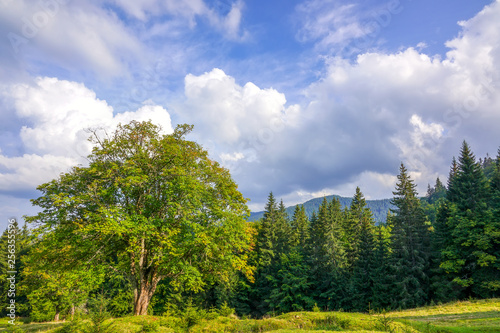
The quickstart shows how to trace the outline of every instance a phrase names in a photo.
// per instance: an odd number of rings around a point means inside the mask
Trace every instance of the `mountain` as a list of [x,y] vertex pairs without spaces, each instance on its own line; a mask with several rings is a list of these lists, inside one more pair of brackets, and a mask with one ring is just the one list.
[[[395,207],[390,203],[391,199],[381,199],[379,200],[366,200],[366,205],[371,211],[375,220],[376,224],[385,223],[388,210]],[[320,205],[324,198],[316,198],[308,201],[302,204],[309,218],[313,213],[318,211]],[[337,196],[339,195],[331,195],[325,197],[329,202],[335,198],[339,201],[343,208],[351,206],[352,198]],[[254,221],[258,220],[263,217],[264,211],[258,212],[251,212],[249,219],[250,221]],[[285,208],[289,216],[292,217],[295,209],[296,205]]]

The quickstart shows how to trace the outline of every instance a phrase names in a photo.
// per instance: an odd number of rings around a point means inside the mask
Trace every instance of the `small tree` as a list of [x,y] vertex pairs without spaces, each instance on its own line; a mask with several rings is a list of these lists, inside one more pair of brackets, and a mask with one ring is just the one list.
[[42,208],[42,212],[26,219],[39,225],[41,236],[35,256],[45,259],[47,269],[58,271],[73,269],[90,269],[97,266],[106,267],[127,278],[133,287],[135,315],[145,315],[150,301],[160,280],[168,278],[174,286],[182,286],[191,290],[200,290],[209,282],[226,279],[229,272],[235,269],[251,275],[251,270],[246,263],[246,253],[249,249],[251,236],[245,218],[249,211],[242,196],[228,171],[210,159],[200,145],[184,138],[191,130],[193,126],[181,125],[171,135],[162,135],[160,127],[148,122],[133,121],[126,125],[120,125],[110,137],[102,138],[94,133],[93,141],[96,145],[88,159],[89,167],[76,167],[52,181],[37,187],[44,194],[32,203]]

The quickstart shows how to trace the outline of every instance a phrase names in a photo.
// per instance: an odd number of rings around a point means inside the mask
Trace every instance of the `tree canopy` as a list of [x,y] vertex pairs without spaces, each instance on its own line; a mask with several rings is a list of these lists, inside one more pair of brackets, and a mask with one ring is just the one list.
[[54,180],[37,187],[44,194],[32,202],[43,209],[38,215],[26,218],[29,222],[37,223],[40,241],[32,255],[47,267],[56,271],[69,271],[77,267],[85,270],[106,268],[127,278],[133,286],[135,315],[146,314],[149,303],[160,280],[168,278],[172,285],[200,291],[209,282],[227,279],[231,271],[239,270],[251,277],[252,269],[246,264],[246,253],[250,248],[252,234],[245,219],[249,212],[244,199],[228,171],[209,158],[207,152],[198,144],[184,138],[193,128],[188,125],[178,126],[171,135],[161,134],[161,128],[149,122],[133,122],[119,126],[113,134],[103,138],[93,132],[94,149],[88,157],[89,165],[76,167]]

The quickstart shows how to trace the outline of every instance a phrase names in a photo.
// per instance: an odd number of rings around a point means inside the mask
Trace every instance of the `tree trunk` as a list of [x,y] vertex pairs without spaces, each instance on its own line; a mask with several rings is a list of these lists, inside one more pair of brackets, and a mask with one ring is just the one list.
[[148,306],[155,291],[158,281],[157,279],[154,279],[153,283],[148,283],[145,285],[141,285],[139,289],[134,290],[134,315],[147,315]]
[[60,312],[56,310],[57,311],[54,318],[54,322],[55,320],[56,322],[59,321],[60,313]]
[[[160,279],[155,268],[148,267],[147,252],[145,244],[145,238],[141,238],[141,250],[139,259],[137,272],[139,278],[132,281],[134,288],[134,315],[147,315],[147,310],[151,299],[156,289],[158,283]],[[131,254],[131,270],[133,274],[136,272],[136,268],[134,260],[134,254]]]
[[76,305],[72,304],[70,312],[71,318],[72,319],[74,318],[75,310],[75,306]]
[[147,310],[151,299],[156,289],[157,285],[160,279],[154,271],[149,274],[144,274],[140,282],[135,284],[137,286],[134,291],[134,315],[147,315]]

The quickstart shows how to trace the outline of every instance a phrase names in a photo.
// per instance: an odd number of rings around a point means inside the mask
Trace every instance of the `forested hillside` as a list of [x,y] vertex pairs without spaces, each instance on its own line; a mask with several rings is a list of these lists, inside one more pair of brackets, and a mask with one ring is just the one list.
[[[376,224],[385,223],[387,218],[387,214],[390,209],[395,207],[391,203],[391,199],[381,199],[379,200],[366,200],[366,206],[372,213],[373,218]],[[308,218],[311,218],[312,214],[317,212],[324,198],[314,198],[303,203],[303,204],[291,206],[286,208],[286,211],[289,216],[293,215],[296,206],[303,206],[306,214]],[[323,197],[328,201],[335,199],[338,201],[343,209],[350,206],[353,199],[336,195],[331,195]],[[259,212],[251,212],[249,219],[251,221],[256,221],[260,219],[264,216],[264,210]]]

